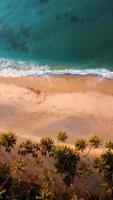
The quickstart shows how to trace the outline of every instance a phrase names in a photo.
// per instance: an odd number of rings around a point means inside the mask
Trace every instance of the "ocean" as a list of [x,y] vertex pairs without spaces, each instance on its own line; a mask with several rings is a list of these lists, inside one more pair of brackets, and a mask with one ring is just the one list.
[[75,74],[80,75],[93,74],[109,78],[113,78],[113,6],[113,0],[31,0],[1,0],[0,3],[0,76],[33,76],[51,74]]

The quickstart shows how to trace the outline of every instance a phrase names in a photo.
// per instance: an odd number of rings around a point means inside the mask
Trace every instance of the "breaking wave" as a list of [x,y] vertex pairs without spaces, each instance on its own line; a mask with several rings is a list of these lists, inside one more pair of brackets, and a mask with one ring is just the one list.
[[69,67],[69,70],[68,68],[58,69],[52,69],[54,68],[47,66],[49,65],[38,65],[38,64],[33,62],[29,62],[19,61],[11,59],[7,59],[1,58],[0,61],[0,76],[7,77],[22,77],[35,76],[52,75],[64,75],[68,74],[73,75],[96,75],[105,78],[113,78],[113,71],[108,70],[108,69],[103,68],[99,68],[93,69],[95,68],[89,68],[83,69],[81,68],[77,69]]

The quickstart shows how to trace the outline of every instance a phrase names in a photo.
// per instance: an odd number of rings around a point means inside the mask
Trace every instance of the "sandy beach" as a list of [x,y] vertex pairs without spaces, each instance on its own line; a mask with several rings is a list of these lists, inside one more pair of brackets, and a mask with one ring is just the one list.
[[54,76],[13,78],[0,78],[0,131],[5,131],[10,130],[15,132],[18,136],[23,137],[28,137],[33,139],[37,139],[43,136],[51,136],[54,138],[56,137],[56,133],[61,130],[66,131],[69,136],[68,143],[73,144],[76,138],[84,137],[88,137],[93,134],[98,134],[105,140],[113,139],[113,80],[108,79],[104,79],[100,77],[88,76],[72,76],[69,75],[65,76]]

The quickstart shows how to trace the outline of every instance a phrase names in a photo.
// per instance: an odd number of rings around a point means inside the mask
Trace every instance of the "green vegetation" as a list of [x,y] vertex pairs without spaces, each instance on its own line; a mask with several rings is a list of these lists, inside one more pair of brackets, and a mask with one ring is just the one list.
[[75,147],[77,151],[79,151],[84,152],[85,151],[87,147],[87,143],[85,139],[77,139],[77,141],[75,143]]
[[68,136],[65,132],[61,131],[57,134],[57,138],[59,142],[63,142],[63,143],[67,140]]
[[[65,144],[59,145],[50,137],[43,137],[40,141],[36,142],[30,141],[32,140],[27,140],[22,143],[17,142],[17,138],[15,134],[11,132],[1,133],[0,136],[0,199],[3,200],[113,200],[113,142],[109,141],[105,144],[99,136],[95,135],[90,138],[86,140],[82,138],[75,141],[75,145],[71,147]],[[94,181],[99,178],[100,192],[95,193],[93,190],[87,189],[84,194],[76,189],[77,181],[82,185],[84,179],[92,180],[92,177],[95,177]],[[69,136],[64,132],[60,132],[56,135],[59,142],[64,143]],[[95,149],[100,149],[97,158],[94,153]]]
[[16,135],[11,132],[6,132],[8,133],[2,133],[0,139],[0,146],[3,146],[7,152],[10,152],[11,150],[11,148],[13,148],[15,144],[16,146]]

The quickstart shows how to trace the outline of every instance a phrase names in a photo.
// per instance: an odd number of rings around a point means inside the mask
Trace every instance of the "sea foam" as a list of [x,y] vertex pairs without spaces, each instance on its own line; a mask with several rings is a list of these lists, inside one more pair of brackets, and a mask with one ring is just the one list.
[[8,59],[0,58],[0,76],[7,77],[21,77],[36,76],[53,75],[67,75],[65,74],[74,75],[96,75],[105,78],[113,78],[113,72],[107,69],[103,68],[99,68],[99,67],[95,69],[96,68],[88,68],[82,69],[70,68],[70,66],[68,70],[68,68],[58,69],[53,69],[47,65],[40,65],[34,62],[29,62],[19,61],[11,59]]

